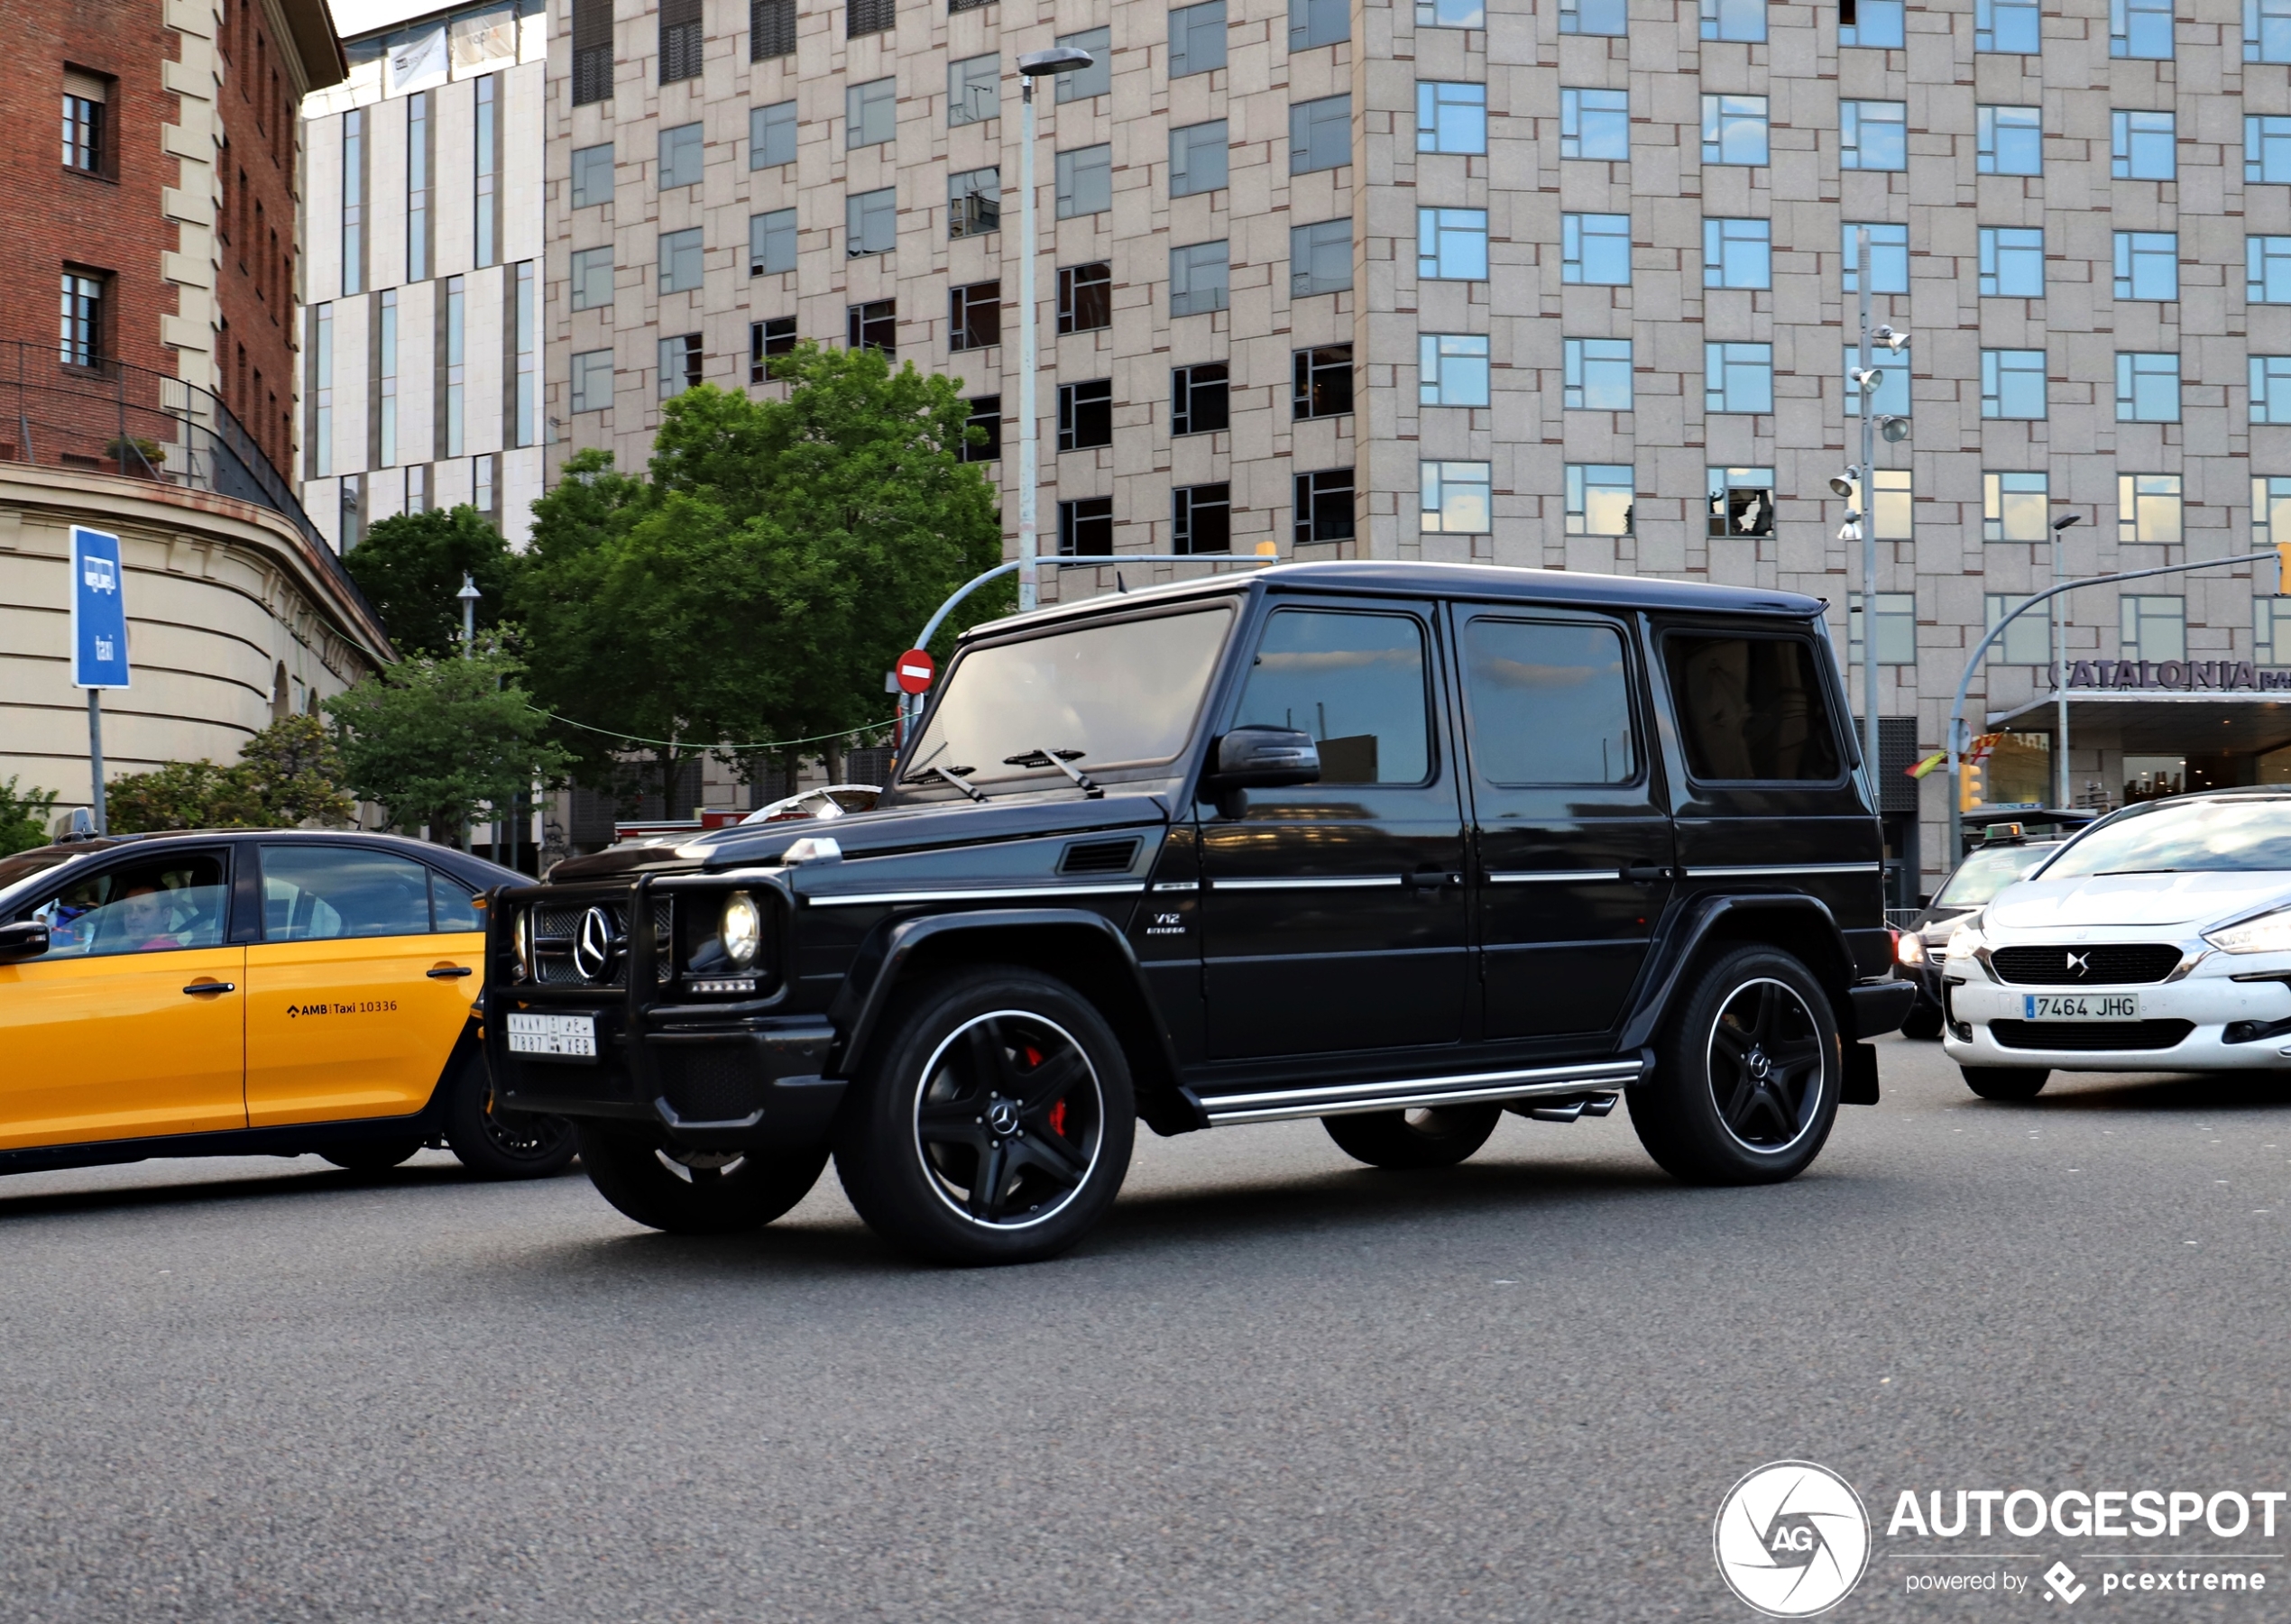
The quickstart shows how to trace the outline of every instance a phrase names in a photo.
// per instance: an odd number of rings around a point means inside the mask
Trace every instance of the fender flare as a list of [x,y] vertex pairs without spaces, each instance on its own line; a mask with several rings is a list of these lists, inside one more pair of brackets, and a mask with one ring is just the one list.
[[1807,968],[1833,986],[1833,1014],[1846,1044],[1857,1041],[1850,992],[1854,961],[1832,913],[1820,900],[1801,893],[1707,894],[1689,902],[1677,921],[1651,945],[1648,962],[1662,966],[1659,975],[1645,984],[1622,1029],[1617,1052],[1629,1053],[1644,1050],[1679,995],[1687,968],[1723,921],[1753,913],[1794,913],[1816,921],[1832,943],[1840,974],[1826,974],[1824,966],[1810,965]]

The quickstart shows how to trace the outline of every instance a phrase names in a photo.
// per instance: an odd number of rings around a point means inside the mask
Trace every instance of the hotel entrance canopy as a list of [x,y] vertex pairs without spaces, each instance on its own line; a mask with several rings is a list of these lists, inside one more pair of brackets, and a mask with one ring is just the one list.
[[[2263,752],[2291,743],[2291,691],[2236,691],[2090,690],[2070,687],[2067,705],[2071,743],[2086,748],[2117,748],[2131,754],[2206,755]],[[2049,693],[2008,711],[1988,714],[1986,730],[2051,734],[2055,729],[2058,698]]]

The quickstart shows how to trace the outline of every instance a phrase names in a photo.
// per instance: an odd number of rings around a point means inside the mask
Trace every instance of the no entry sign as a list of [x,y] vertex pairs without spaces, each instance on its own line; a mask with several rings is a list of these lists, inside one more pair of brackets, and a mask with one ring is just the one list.
[[935,674],[935,661],[926,650],[912,649],[899,656],[895,666],[896,682],[900,691],[909,695],[917,695],[926,693]]

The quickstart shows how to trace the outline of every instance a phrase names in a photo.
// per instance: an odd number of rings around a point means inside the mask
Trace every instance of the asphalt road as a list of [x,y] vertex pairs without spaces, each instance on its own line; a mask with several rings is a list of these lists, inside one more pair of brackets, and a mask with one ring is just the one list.
[[1710,1529],[1721,1496],[1750,1468],[1785,1456],[1826,1463],[1856,1485],[1879,1525],[1870,1573],[1832,1618],[1992,1619],[2064,1611],[2038,1593],[1910,1594],[1913,1573],[2036,1573],[2066,1552],[2092,1587],[2075,1616],[2283,1618],[2291,1528],[2271,1539],[2105,1542],[2175,1552],[2232,1549],[2275,1577],[2269,1596],[2102,1596],[2102,1570],[2057,1539],[1956,1543],[2020,1560],[1946,1564],[1885,1525],[1902,1488],[2291,1489],[2284,1235],[2291,1216],[2291,1074],[2254,1081],[2075,1078],[2025,1107],[1974,1100],[1932,1045],[1886,1041],[1884,1106],[1849,1109],[1812,1172],[1784,1188],[1694,1191],[1670,1184],[1642,1154],[1624,1116],[1560,1126],[1512,1118],[1466,1168],[1430,1176],[1357,1169],[1309,1122],[1144,1142],[1113,1219],[1076,1254],[1030,1269],[959,1272],[907,1266],[858,1225],[833,1181],[760,1235],[706,1243],[659,1237],[619,1219],[577,1175],[535,1188],[471,1184],[443,1153],[366,1181],[300,1160],[145,1165],[0,1181],[0,1615],[12,1619],[1054,1620],[1751,1619],[1716,1577]]

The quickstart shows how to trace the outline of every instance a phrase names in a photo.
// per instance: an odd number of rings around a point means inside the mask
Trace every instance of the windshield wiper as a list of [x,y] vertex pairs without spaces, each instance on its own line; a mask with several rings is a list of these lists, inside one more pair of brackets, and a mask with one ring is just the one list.
[[1084,791],[1087,798],[1103,798],[1104,790],[1087,775],[1070,765],[1072,761],[1082,757],[1087,752],[1072,749],[1062,750],[1038,748],[1027,753],[1003,757],[1004,764],[1023,767],[1055,766]]
[[966,782],[960,775],[975,771],[973,767],[959,766],[952,768],[942,766],[934,766],[929,769],[930,773],[959,791],[973,802],[984,803],[989,799],[987,795]]
[[919,762],[912,764],[901,774],[899,781],[904,784],[921,782],[930,776],[926,764],[934,759],[947,748],[948,741],[943,739],[937,747]]

